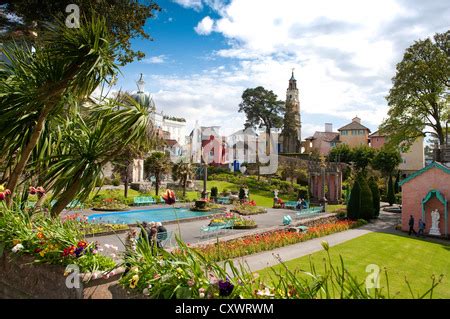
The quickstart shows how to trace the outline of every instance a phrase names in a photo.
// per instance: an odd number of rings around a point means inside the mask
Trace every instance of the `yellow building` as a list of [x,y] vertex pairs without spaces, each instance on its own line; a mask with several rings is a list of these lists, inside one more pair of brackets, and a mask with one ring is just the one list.
[[352,122],[338,129],[340,136],[339,138],[341,143],[345,143],[350,147],[356,147],[362,145],[369,145],[369,139],[370,129],[366,127],[361,124],[361,120],[358,116],[352,119]]

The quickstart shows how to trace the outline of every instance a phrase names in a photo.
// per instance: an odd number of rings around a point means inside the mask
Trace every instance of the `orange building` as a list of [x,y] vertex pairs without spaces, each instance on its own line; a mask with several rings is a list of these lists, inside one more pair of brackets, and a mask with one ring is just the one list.
[[340,136],[340,142],[346,144],[350,147],[356,147],[362,145],[369,145],[369,139],[370,129],[361,124],[361,120],[358,116],[352,119],[352,122],[338,129]]

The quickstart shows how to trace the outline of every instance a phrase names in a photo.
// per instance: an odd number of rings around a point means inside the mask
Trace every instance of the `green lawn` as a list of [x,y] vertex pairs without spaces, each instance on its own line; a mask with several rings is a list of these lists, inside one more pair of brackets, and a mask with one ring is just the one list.
[[[273,193],[269,191],[264,191],[252,189],[249,189],[250,200],[254,200],[258,206],[270,208],[273,206]],[[207,187],[209,191],[213,187],[217,187],[220,194],[225,188],[229,190],[238,191],[240,187],[240,185],[235,184],[224,181],[207,181]],[[286,198],[282,196],[281,197],[284,201],[292,200],[296,200],[296,198]],[[204,184],[199,184],[202,185]]]
[[346,205],[336,204],[338,205],[326,205],[326,212],[335,212],[337,210],[341,209],[346,208]]
[[[431,277],[434,273],[438,278],[440,274],[445,274],[442,283],[434,290],[433,298],[450,298],[450,245],[446,245],[428,242],[420,239],[381,233],[371,233],[330,248],[330,252],[333,262],[338,266],[339,254],[343,257],[346,268],[363,283],[368,274],[365,270],[368,264],[376,264],[382,269],[381,284],[384,293],[386,293],[386,282],[383,268],[387,268],[391,298],[412,298],[405,281],[406,276],[415,294],[423,293],[431,287]],[[309,271],[309,255],[285,263],[291,269],[301,269]],[[312,260],[319,273],[323,273],[323,258],[327,257],[324,250],[311,255]],[[258,273],[263,276],[268,276],[272,273],[269,267]]]

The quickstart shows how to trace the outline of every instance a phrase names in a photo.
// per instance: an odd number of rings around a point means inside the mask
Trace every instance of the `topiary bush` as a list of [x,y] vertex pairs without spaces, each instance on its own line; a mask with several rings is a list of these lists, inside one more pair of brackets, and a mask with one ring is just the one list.
[[372,194],[373,206],[373,217],[376,218],[379,216],[380,208],[380,194],[379,190],[378,185],[374,177],[372,176],[369,180],[369,186],[371,190]]
[[389,177],[388,184],[388,188],[386,200],[387,200],[390,206],[392,206],[395,202],[396,198],[395,197],[394,187],[393,182],[391,174]]
[[355,180],[351,191],[349,200],[347,206],[347,217],[351,219],[355,220],[360,218],[360,193],[361,191],[360,186],[358,180]]
[[364,219],[368,221],[374,218],[374,210],[372,192],[365,177],[364,178],[361,174],[359,178],[360,192],[360,218]]

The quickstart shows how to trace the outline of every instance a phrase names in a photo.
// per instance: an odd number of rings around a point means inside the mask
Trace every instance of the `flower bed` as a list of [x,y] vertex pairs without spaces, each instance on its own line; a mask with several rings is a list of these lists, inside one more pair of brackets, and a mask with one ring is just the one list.
[[235,212],[242,215],[253,215],[267,213],[266,209],[261,207],[256,206],[248,203],[244,203],[242,204],[238,204],[234,205],[233,209],[230,210],[233,212]]
[[211,220],[209,225],[212,226],[228,224],[232,224],[233,225],[232,229],[250,229],[257,228],[257,224],[256,223],[253,219],[249,218],[245,218],[232,213],[226,213],[225,215],[217,217]]
[[116,199],[110,198],[108,198],[103,200],[100,204],[95,205],[92,209],[96,211],[126,211],[130,210],[129,206],[123,203]]
[[199,246],[194,249],[211,260],[217,261],[230,259],[256,253],[275,249],[281,247],[298,243],[311,239],[325,236],[334,233],[343,231],[360,226],[366,222],[360,221],[350,221],[339,221],[332,223],[328,223],[310,227],[306,233],[290,232],[286,230],[282,230],[247,236],[234,240]]
[[117,264],[109,257],[98,253],[96,242],[89,242],[85,240],[83,230],[85,223],[77,219],[72,219],[62,220],[59,218],[51,218],[40,213],[32,215],[20,210],[11,210],[3,208],[0,215],[0,250],[9,251],[19,256],[32,256],[33,261],[36,263],[59,265],[77,265],[81,272],[96,270],[107,270],[112,269]]

